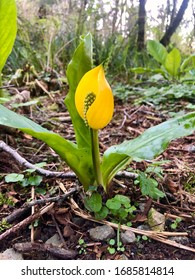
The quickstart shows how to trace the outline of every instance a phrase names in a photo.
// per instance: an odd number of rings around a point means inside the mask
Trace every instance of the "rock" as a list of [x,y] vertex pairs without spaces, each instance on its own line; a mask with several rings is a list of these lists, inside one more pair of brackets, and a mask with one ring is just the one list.
[[137,227],[137,228],[141,230],[144,230],[149,231],[150,229],[150,227],[148,225],[144,224],[140,225]]
[[124,254],[120,255],[119,256],[117,259],[118,260],[128,260],[128,257]]
[[23,260],[22,254],[17,252],[16,250],[15,252],[15,250],[11,248],[4,251],[4,252],[0,254],[0,260]]
[[136,241],[136,237],[134,233],[132,231],[128,230],[124,232],[121,232],[120,236],[121,238],[122,243],[124,244],[128,244],[132,243]]
[[181,245],[185,245],[189,244],[189,240],[188,237],[184,236],[172,236],[174,237],[170,237],[169,239],[178,243],[183,244]]
[[46,241],[46,244],[52,244],[53,246],[57,246],[61,245],[62,242],[58,234],[57,233],[55,234],[50,238]]
[[162,231],[164,230],[165,222],[165,216],[157,211],[153,208],[151,208],[148,214],[148,223],[151,229],[155,231]]
[[187,151],[191,153],[195,153],[195,145],[190,145],[187,147]]
[[104,241],[115,237],[115,232],[113,228],[107,225],[103,225],[105,226],[98,226],[89,230],[89,234],[92,240],[97,241]]

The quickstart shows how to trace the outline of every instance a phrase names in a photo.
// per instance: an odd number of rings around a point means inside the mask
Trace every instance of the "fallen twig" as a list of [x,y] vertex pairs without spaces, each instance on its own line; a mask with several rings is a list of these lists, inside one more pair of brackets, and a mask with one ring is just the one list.
[[41,205],[53,202],[62,202],[67,198],[73,194],[81,190],[83,188],[81,187],[74,187],[76,188],[72,188],[64,194],[54,197],[45,198],[31,201],[23,204],[20,209],[17,209],[12,213],[8,216],[4,218],[7,221],[5,222],[11,223],[19,218],[25,213],[33,206],[37,205]]
[[50,203],[52,204],[47,205],[42,208],[37,212],[30,216],[25,219],[12,227],[8,229],[0,235],[0,242],[4,239],[13,234],[19,230],[25,227],[34,221],[39,218],[44,214],[51,210],[53,208],[54,204],[55,203]]
[[76,175],[72,172],[66,172],[68,173],[60,172],[55,172],[46,170],[42,168],[37,167],[36,165],[32,164],[26,160],[26,159],[19,155],[19,153],[15,150],[6,144],[4,141],[0,140],[0,149],[4,150],[5,151],[11,155],[18,163],[24,167],[29,169],[33,169],[38,172],[38,173],[47,177],[67,178],[76,178]]
[[62,259],[73,259],[77,256],[78,252],[75,250],[69,250],[62,248],[50,244],[38,243],[34,243],[27,242],[23,243],[17,243],[13,245],[14,249],[21,253],[32,253],[32,251],[43,252],[49,253],[57,258]]

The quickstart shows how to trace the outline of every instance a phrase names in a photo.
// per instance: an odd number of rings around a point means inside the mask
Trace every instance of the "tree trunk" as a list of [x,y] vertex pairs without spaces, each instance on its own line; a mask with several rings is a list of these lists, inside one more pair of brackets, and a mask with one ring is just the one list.
[[116,24],[119,10],[119,0],[115,0],[115,6],[113,10],[113,15],[112,24],[112,28],[111,32],[113,36],[116,31],[116,26],[117,28]]
[[160,43],[164,45],[165,46],[167,46],[170,42],[171,37],[176,30],[183,18],[185,11],[187,8],[189,1],[190,0],[183,0],[183,1],[178,12],[175,17],[170,23],[170,24],[161,40],[160,39]]
[[139,0],[139,4],[138,21],[138,30],[137,45],[137,49],[138,51],[142,51],[144,49],[145,45],[145,28],[146,16],[146,12],[145,5],[147,0]]

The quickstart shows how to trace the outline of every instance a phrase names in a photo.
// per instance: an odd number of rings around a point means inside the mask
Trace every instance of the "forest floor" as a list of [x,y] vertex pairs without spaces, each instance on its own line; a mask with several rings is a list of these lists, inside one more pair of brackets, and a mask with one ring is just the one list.
[[[136,205],[137,209],[131,222],[134,229],[143,228],[147,223],[148,211],[152,208],[165,215],[166,219],[164,232],[160,235],[155,233],[147,238],[142,238],[142,231],[136,233],[136,241],[129,244],[124,244],[123,251],[118,251],[115,245],[115,252],[110,254],[108,241],[93,241],[89,234],[89,230],[101,225],[85,208],[83,202],[84,189],[76,190],[80,186],[77,178],[73,176],[62,178],[56,176],[48,177],[41,175],[39,184],[35,194],[36,199],[46,199],[62,195],[75,187],[75,192],[70,196],[55,202],[47,202],[45,212],[41,212],[44,205],[36,205],[35,210],[38,215],[38,222],[34,229],[30,229],[31,208],[25,209],[24,204],[31,199],[31,186],[22,187],[18,182],[7,183],[4,178],[8,173],[28,174],[22,166],[13,157],[10,153],[0,150],[0,193],[15,202],[12,206],[5,203],[0,204],[0,219],[7,218],[13,227],[3,229],[1,223],[0,246],[0,253],[9,248],[18,249],[22,254],[24,259],[48,259],[48,255],[54,259],[120,259],[143,260],[190,260],[195,259],[195,150],[195,134],[192,135],[172,141],[164,153],[157,157],[154,162],[162,162],[159,166],[162,177],[157,179],[159,189],[166,193],[165,197],[156,201],[142,195],[139,186],[134,183],[135,179],[126,177],[117,178],[113,182],[111,196],[119,193],[130,197],[132,205]],[[147,104],[136,106],[116,100],[114,117],[109,125],[100,132],[100,148],[102,153],[111,145],[120,143],[125,140],[132,139],[140,135],[143,131],[168,119],[168,108],[156,108]],[[70,171],[64,162],[44,143],[16,130],[0,127],[2,140],[9,146],[14,149],[24,158],[33,164],[47,162],[43,168],[55,172],[60,171],[66,173]],[[74,134],[70,118],[63,102],[64,97],[60,94],[54,94],[51,100],[48,96],[41,98],[39,103],[30,107],[19,107],[16,111],[29,117],[34,121],[62,135],[67,139],[74,140]],[[54,246],[57,251],[53,254],[45,242],[56,233],[60,234],[60,247]],[[129,166],[131,173],[139,170],[144,172],[151,162],[134,162]],[[177,110],[183,109],[185,102],[181,101],[174,105]],[[171,226],[177,218],[182,218],[174,230]],[[178,231],[184,235],[179,239],[177,235]],[[166,232],[172,232],[172,237],[166,235]],[[21,215],[16,215],[19,208]],[[7,235],[3,236],[7,231]],[[83,240],[82,244],[79,240]]]

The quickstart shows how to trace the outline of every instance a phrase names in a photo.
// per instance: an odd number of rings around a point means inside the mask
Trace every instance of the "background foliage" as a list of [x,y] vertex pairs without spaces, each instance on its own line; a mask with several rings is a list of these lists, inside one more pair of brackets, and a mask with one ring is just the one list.
[[[123,79],[129,80],[132,76],[131,68],[140,66],[149,67],[157,65],[155,61],[151,59],[146,50],[138,51],[137,45],[138,29],[138,14],[140,5],[138,1],[116,0],[111,1],[81,0],[17,0],[18,12],[18,33],[14,48],[7,65],[6,72],[8,73],[15,69],[22,68],[27,64],[33,65],[37,71],[53,68],[60,73],[64,73],[66,68],[79,41],[79,36],[91,32],[94,44],[94,60],[96,65],[104,61],[105,63],[105,68],[112,72],[112,76],[120,78],[123,72]],[[175,8],[172,4],[176,1],[167,1],[167,6],[162,2],[159,6],[157,12],[156,19],[153,18],[152,9],[147,8],[145,31],[145,39],[155,39],[160,40],[165,32],[170,22],[170,18],[173,14],[173,10],[178,11],[180,7],[180,0]],[[190,0],[188,6],[192,11],[191,18],[185,19],[173,35],[171,43],[182,51],[182,54],[186,55],[193,52],[194,31],[194,27],[188,23],[193,21],[193,1]],[[185,26],[188,32],[183,32]]]

